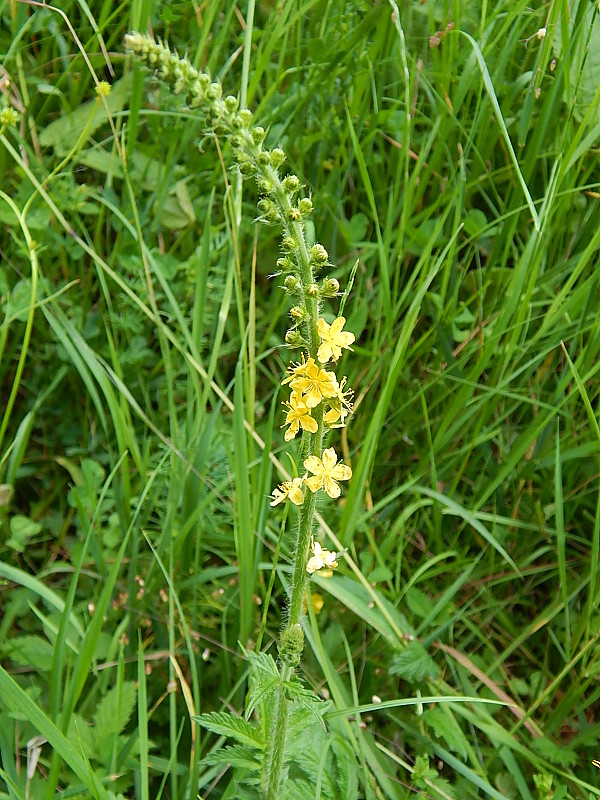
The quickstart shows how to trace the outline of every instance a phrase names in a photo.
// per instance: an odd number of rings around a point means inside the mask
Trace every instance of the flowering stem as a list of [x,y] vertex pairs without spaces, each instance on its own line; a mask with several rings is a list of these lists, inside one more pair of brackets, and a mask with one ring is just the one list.
[[[223,97],[221,84],[195,69],[188,59],[181,59],[166,46],[150,37],[134,32],[124,37],[127,49],[144,60],[173,91],[184,96],[190,108],[197,110],[206,130],[229,139],[241,177],[254,175],[261,197],[258,204],[262,222],[283,226],[282,257],[276,263],[284,277],[284,290],[298,299],[290,312],[294,325],[287,331],[285,341],[290,347],[303,347],[302,362],[288,370],[292,374],[283,383],[291,383],[290,401],[285,403],[287,411],[285,440],[290,441],[303,428],[304,467],[313,475],[293,478],[274,490],[272,506],[287,499],[300,506],[287,625],[282,631],[279,644],[279,682],[275,690],[276,706],[262,766],[262,787],[266,800],[279,800],[284,765],[288,724],[293,696],[291,679],[301,659],[304,640],[301,624],[306,575],[322,568],[332,569],[337,566],[336,555],[312,540],[318,491],[324,490],[333,500],[341,495],[338,481],[351,479],[351,467],[338,463],[334,448],[323,449],[324,428],[344,426],[344,417],[352,410],[350,389],[344,392],[345,376],[339,384],[334,373],[320,366],[339,359],[343,348],[350,348],[355,335],[341,331],[346,320],[340,315],[330,326],[319,315],[319,302],[339,296],[339,281],[329,276],[316,283],[315,274],[328,265],[328,253],[320,243],[307,245],[304,220],[313,212],[310,197],[294,198],[301,188],[299,177],[291,175],[280,178],[278,171],[286,159],[282,148],[264,149],[266,133],[262,127],[253,125],[251,112],[245,108],[245,87],[240,102],[233,96]],[[251,30],[254,0],[249,1],[248,26]],[[244,52],[244,74],[247,81],[249,47]],[[238,203],[236,211],[238,217],[242,210]]]
[[[290,604],[289,608],[288,627],[300,622],[306,575],[306,568],[308,560],[316,505],[317,494],[309,491],[300,509]],[[308,455],[320,455],[322,449],[323,427],[323,418],[322,406],[316,409],[315,417],[319,426],[316,434],[307,434],[309,450]]]

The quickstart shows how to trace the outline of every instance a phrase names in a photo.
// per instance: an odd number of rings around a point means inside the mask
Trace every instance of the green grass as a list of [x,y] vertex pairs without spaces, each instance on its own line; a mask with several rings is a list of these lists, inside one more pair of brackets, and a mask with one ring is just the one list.
[[[313,578],[311,590],[324,596],[323,611],[306,617],[305,684],[332,700],[331,739],[357,762],[360,798],[600,798],[600,775],[590,762],[600,756],[599,400],[600,90],[600,23],[593,3],[447,2],[398,4],[341,0],[259,1],[247,27],[247,5],[214,0],[202,4],[65,2],[56,10],[0,0],[0,55],[20,124],[0,135],[0,603],[0,799],[237,797],[233,773],[201,761],[224,741],[190,722],[192,715],[229,709],[243,714],[249,669],[238,643],[275,651],[290,579],[293,511],[283,527],[267,496],[300,451],[283,441],[279,386],[291,354],[282,346],[289,303],[272,275],[279,252],[277,229],[255,225],[257,189],[226,170],[228,145],[202,133],[198,118],[121,52],[123,35],[132,29],[151,29],[245,100],[313,196],[315,235],[328,250],[343,289],[358,262],[344,316],[358,340],[341,364],[355,393],[355,410],[342,437],[343,457],[355,473],[342,502],[319,507],[332,549],[348,549],[333,579]],[[27,741],[45,737],[37,767],[27,774]],[[97,79],[113,86],[105,105],[95,97]]]

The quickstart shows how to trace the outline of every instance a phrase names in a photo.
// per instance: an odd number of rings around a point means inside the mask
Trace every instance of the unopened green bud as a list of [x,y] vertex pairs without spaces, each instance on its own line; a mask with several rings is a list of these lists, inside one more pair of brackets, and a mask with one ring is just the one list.
[[277,169],[279,167],[285,162],[286,158],[285,152],[280,148],[276,148],[271,151],[271,163],[273,167]]
[[325,265],[328,260],[328,254],[325,248],[321,244],[317,243],[310,248],[309,251],[311,262],[316,265],[321,266]]
[[312,201],[308,198],[301,198],[298,202],[298,209],[300,213],[303,217],[307,216],[313,212],[313,206]]
[[227,109],[232,115],[237,110],[239,102],[235,96],[229,95],[224,100]]
[[274,203],[270,199],[266,198],[262,198],[258,201],[257,206],[260,212],[265,214],[270,212],[270,211],[274,210]]
[[267,194],[271,194],[273,191],[273,185],[270,179],[266,178],[261,175],[257,175],[256,179],[257,185],[260,191]]
[[293,193],[297,191],[300,187],[300,181],[296,175],[288,175],[283,179],[282,184],[284,191],[289,193]]
[[246,177],[251,175],[255,173],[256,169],[249,161],[238,160],[238,166],[242,175]]
[[295,328],[290,328],[285,335],[285,341],[288,346],[293,347],[300,347],[306,345],[306,341],[300,332]]
[[301,214],[297,207],[292,207],[286,212],[286,216],[288,221],[295,222],[299,221],[301,218]]
[[264,140],[266,136],[266,131],[260,126],[253,127],[251,132],[252,138],[255,144],[261,144]]
[[287,275],[284,281],[283,287],[287,294],[298,294],[300,290],[301,286],[300,281],[297,276],[293,275]]
[[259,165],[266,168],[270,163],[270,158],[269,153],[265,151],[261,151],[258,155],[257,160]]
[[304,644],[304,636],[302,626],[298,623],[285,628],[281,635],[278,649],[281,660],[289,667],[296,667],[300,662]]
[[292,319],[296,322],[300,322],[305,319],[306,314],[305,309],[299,306],[295,306],[290,309],[290,315]]
[[219,83],[213,82],[215,83],[211,83],[207,91],[207,97],[211,100],[216,100],[221,98],[222,92],[222,88]]
[[282,238],[282,248],[285,253],[291,253],[296,249],[297,245],[296,240],[291,236],[287,235]]
[[[291,260],[286,256],[277,259],[276,265],[281,270],[286,271],[290,269],[292,265]],[[297,278],[294,279],[297,280]]]
[[321,284],[320,293],[321,297],[326,297],[333,298],[338,294],[340,286],[338,280],[334,278],[325,278]]
[[307,288],[307,294],[312,297],[318,297],[319,295],[319,288],[317,284],[315,283],[311,283]]
[[251,124],[253,116],[251,111],[248,109],[242,109],[239,113],[240,118],[243,126],[249,128]]

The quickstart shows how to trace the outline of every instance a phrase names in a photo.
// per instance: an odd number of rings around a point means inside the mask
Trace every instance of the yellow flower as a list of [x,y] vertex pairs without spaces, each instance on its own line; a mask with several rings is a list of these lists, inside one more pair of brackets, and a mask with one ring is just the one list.
[[290,441],[298,434],[300,426],[304,430],[314,433],[318,430],[318,424],[310,415],[310,411],[299,392],[292,391],[290,398],[290,402],[283,403],[288,409],[284,425],[290,426],[285,433],[285,441]]
[[318,350],[317,356],[320,363],[326,363],[330,360],[337,361],[341,355],[343,348],[351,350],[350,346],[355,340],[354,334],[350,332],[342,332],[346,321],[344,317],[340,316],[335,319],[331,326],[322,318],[317,319],[317,330],[322,343]]
[[329,448],[324,451],[322,460],[316,456],[310,456],[304,462],[304,467],[310,472],[314,474],[310,477],[303,480],[311,491],[316,492],[322,487],[330,497],[335,499],[341,495],[340,487],[337,481],[342,480],[349,480],[352,476],[352,471],[350,467],[341,463],[337,465],[337,455],[334,448]]
[[336,553],[330,551],[324,548],[317,542],[313,541],[312,548],[313,556],[308,560],[306,568],[307,572],[311,574],[323,568],[327,568],[324,574],[324,577],[327,571],[331,574],[331,570],[338,566],[338,563],[336,559]]
[[292,501],[296,505],[301,505],[303,502],[303,495],[302,488],[303,478],[296,477],[289,481],[285,481],[276,488],[274,490],[272,495],[273,499],[269,506],[276,506],[287,498]]
[[324,600],[323,596],[319,593],[311,593],[311,600],[313,608],[316,615],[320,614],[321,611],[324,605]]
[[348,414],[352,413],[353,407],[350,399],[354,392],[350,389],[344,392],[343,390],[346,383],[346,377],[344,377],[339,385],[336,383],[336,391],[334,396],[328,399],[329,410],[325,413],[323,418],[325,423],[332,426],[339,420],[340,424],[336,427],[345,426],[344,420]]
[[335,396],[337,382],[334,373],[325,371],[318,366],[312,357],[307,361],[293,368],[293,374],[284,379],[283,383],[289,382],[293,390],[302,394],[307,407],[311,409],[315,407],[325,398],[329,398]]

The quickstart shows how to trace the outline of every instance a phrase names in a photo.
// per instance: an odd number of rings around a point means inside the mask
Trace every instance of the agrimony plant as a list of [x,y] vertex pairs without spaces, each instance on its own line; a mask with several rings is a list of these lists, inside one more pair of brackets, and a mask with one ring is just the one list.
[[280,636],[278,663],[267,653],[247,653],[252,673],[245,720],[223,713],[205,714],[196,719],[207,729],[233,739],[237,743],[209,756],[208,763],[236,766],[245,776],[241,796],[268,798],[301,797],[321,764],[320,779],[324,796],[356,796],[356,777],[345,747],[331,734],[325,763],[315,731],[305,736],[310,723],[321,722],[326,705],[304,687],[296,675],[305,642],[301,622],[307,576],[319,571],[326,576],[337,566],[337,554],[325,548],[314,537],[314,521],[318,495],[324,493],[335,500],[341,495],[340,482],[351,479],[351,468],[340,462],[334,447],[324,447],[324,439],[329,429],[342,427],[352,410],[352,391],[346,388],[346,377],[338,378],[332,368],[345,349],[351,349],[355,336],[344,330],[346,319],[339,315],[330,325],[319,315],[323,300],[338,298],[340,287],[336,279],[323,274],[330,265],[327,250],[319,243],[308,245],[305,224],[314,209],[310,198],[301,194],[301,182],[295,174],[280,175],[286,156],[281,148],[267,149],[264,145],[267,131],[254,123],[252,111],[240,109],[237,97],[223,95],[221,84],[149,36],[133,32],[125,38],[126,49],[140,58],[201,117],[203,132],[225,137],[231,142],[234,161],[243,176],[254,176],[261,196],[258,206],[262,223],[281,226],[282,236],[277,275],[283,278],[283,290],[295,300],[290,312],[292,323],[284,338],[288,347],[300,350],[300,359],[291,365],[281,383],[290,391],[285,407],[285,441],[292,441],[300,432],[303,472],[273,489],[271,507],[288,501],[299,508],[291,590],[286,624]]

